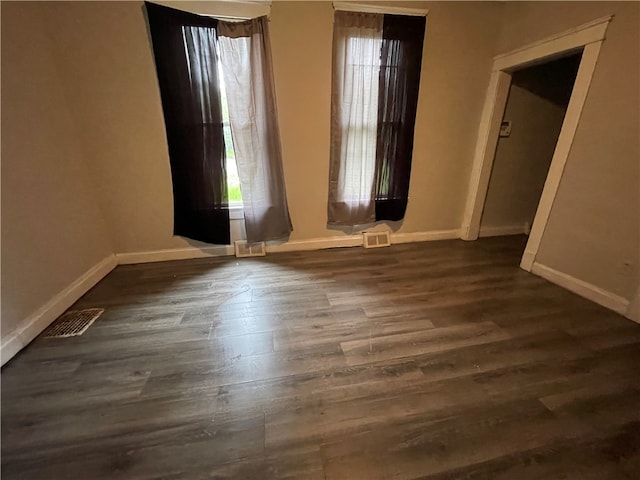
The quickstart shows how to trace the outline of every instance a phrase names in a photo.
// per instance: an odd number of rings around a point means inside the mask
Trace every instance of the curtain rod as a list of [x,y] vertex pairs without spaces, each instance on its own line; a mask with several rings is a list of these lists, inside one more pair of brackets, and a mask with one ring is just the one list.
[[333,6],[335,10],[342,11],[373,13],[389,14],[413,16],[422,16],[426,17],[428,13],[428,9],[417,9],[400,7],[396,7],[385,5],[359,4],[347,2],[333,2]]

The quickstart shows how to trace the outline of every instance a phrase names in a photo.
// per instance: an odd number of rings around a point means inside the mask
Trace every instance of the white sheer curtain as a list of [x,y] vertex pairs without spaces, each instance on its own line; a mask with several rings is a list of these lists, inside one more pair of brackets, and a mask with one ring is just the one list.
[[286,198],[276,105],[267,17],[262,17],[242,22],[218,22],[218,43],[229,108],[229,117],[242,194],[247,238],[249,242],[272,240],[287,237],[292,230]]
[[335,225],[359,225],[375,221],[374,185],[377,136],[380,61],[382,41],[383,15],[336,11],[334,19],[332,101],[330,179],[328,213],[328,223]]

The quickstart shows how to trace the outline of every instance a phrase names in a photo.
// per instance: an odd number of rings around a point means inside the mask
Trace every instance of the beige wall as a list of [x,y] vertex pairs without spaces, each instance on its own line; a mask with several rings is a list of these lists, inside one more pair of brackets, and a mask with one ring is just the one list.
[[[172,194],[164,125],[142,2],[2,3],[2,327],[7,331],[110,252],[135,252],[187,246],[191,243],[172,235]],[[640,221],[638,119],[639,4],[635,3],[558,3],[414,2],[411,6],[429,9],[419,101],[409,207],[401,232],[456,229],[460,226],[480,114],[488,82],[492,56],[609,13],[617,13],[608,34],[538,258],[540,262],[630,299],[638,283]],[[275,2],[271,10],[271,30],[285,173],[294,228],[293,240],[341,234],[326,228],[332,11],[330,2]],[[210,14],[220,7],[227,16],[235,14],[228,3],[205,5]]]
[[506,5],[504,27],[497,52],[503,52],[609,14],[616,14],[607,32],[582,115],[536,261],[628,299],[632,297],[639,283],[640,239],[640,4],[636,2],[519,2]]
[[[82,128],[82,136],[93,173],[100,181],[100,197],[113,232],[116,252],[132,252],[188,246],[185,240],[172,236],[172,202],[169,166],[159,94],[141,2],[72,2],[45,6],[56,57],[63,72],[72,110]],[[411,6],[429,8],[422,80],[416,126],[416,136],[409,206],[402,233],[459,228],[478,123],[498,31],[500,4],[417,2]],[[274,2],[271,11],[271,34],[287,192],[294,228],[293,239],[315,238],[343,234],[326,228],[326,213],[329,143],[332,7],[330,2]]]
[[[493,33],[499,22],[500,5],[487,3],[481,5],[471,2],[433,2],[397,3],[393,4],[429,9],[422,67],[422,74],[416,124],[412,172],[407,213],[400,232],[417,232],[442,229],[457,229],[460,225],[478,122],[488,81],[495,39]],[[332,23],[332,10],[330,2],[273,2],[271,28],[275,74],[289,203],[294,226],[294,240],[340,234],[326,228],[326,212],[329,145],[330,90]]]
[[67,107],[61,82],[49,50],[50,40],[44,35],[43,18],[39,15],[37,6],[27,2],[11,3],[2,1],[1,6],[1,46],[2,88],[1,92],[2,148],[1,214],[2,230],[2,306],[1,319],[2,337],[5,341],[17,325],[97,263],[113,252],[103,218],[92,191],[94,184],[85,166],[75,124]]
[[511,136],[499,138],[495,156],[480,228],[522,226],[526,223],[532,224],[564,117],[565,108],[531,92],[523,87],[513,84],[510,90],[505,112],[504,119],[512,122]]

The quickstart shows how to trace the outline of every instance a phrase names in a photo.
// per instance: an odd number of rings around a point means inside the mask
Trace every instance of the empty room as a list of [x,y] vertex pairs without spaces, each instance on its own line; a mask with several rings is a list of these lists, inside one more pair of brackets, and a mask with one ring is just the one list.
[[355,479],[640,479],[640,2],[419,1],[1,1],[1,479],[43,479]]

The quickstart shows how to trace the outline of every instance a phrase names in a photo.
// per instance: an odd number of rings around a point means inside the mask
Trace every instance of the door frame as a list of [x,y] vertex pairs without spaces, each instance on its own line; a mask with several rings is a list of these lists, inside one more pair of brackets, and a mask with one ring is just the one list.
[[583,108],[607,28],[614,15],[609,15],[494,57],[492,71],[481,117],[461,230],[461,239],[466,240],[476,240],[479,235],[481,218],[488,189],[501,123],[505,109],[513,71],[552,60],[583,49],[582,56],[572,92],[530,233],[520,265],[526,272],[531,270],[545,230]]

